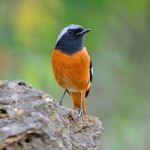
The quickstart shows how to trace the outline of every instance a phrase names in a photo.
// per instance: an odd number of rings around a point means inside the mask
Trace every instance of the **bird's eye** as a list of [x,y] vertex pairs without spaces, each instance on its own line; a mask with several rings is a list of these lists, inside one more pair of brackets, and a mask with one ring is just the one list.
[[70,34],[73,34],[73,31],[72,30],[68,30],[69,35]]
[[79,28],[75,30],[75,33],[79,33],[82,32],[83,29],[81,28]]

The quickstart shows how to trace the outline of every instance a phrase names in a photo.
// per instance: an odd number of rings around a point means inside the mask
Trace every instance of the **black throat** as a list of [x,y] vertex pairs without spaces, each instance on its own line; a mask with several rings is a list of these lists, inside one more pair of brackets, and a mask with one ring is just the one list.
[[68,36],[64,37],[58,40],[58,42],[56,44],[55,49],[58,49],[67,54],[72,54],[78,51],[82,50],[83,46],[83,37],[73,37],[75,38],[67,37]]

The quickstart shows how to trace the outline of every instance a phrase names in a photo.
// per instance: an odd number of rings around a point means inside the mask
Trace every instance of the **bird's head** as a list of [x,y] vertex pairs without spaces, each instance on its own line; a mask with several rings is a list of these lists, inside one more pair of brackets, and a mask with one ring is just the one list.
[[71,54],[82,49],[83,47],[83,38],[85,34],[86,33],[90,31],[90,29],[87,29],[79,25],[72,24],[68,26],[63,29],[62,30],[59,35],[57,39],[55,48],[59,49],[66,53]]

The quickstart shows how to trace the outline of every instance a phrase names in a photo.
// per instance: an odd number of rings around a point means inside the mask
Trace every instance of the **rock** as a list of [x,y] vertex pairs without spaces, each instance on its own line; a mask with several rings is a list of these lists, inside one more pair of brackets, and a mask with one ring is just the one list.
[[22,81],[15,80],[17,81],[0,81],[0,150],[96,150],[100,150],[100,137],[102,133],[102,124],[98,118],[90,116],[78,118],[78,112],[70,108],[64,106],[60,106],[47,94],[41,91],[36,90],[30,85]]

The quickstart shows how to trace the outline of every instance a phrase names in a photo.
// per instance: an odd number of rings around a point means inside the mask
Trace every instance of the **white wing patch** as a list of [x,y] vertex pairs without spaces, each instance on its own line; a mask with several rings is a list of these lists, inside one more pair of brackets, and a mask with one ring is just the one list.
[[92,65],[91,71],[92,77],[93,75],[93,67]]
[[89,70],[90,76],[90,83],[92,83],[93,77],[93,70],[92,61],[90,61],[90,66]]

